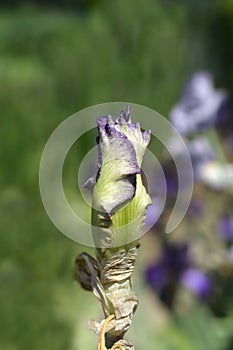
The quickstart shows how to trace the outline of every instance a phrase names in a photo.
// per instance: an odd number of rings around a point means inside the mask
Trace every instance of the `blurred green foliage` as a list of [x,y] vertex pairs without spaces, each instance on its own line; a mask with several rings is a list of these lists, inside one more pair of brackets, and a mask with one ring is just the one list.
[[[52,132],[66,117],[87,106],[110,101],[129,101],[151,107],[166,116],[179,95],[181,88],[189,73],[196,69],[208,67],[209,61],[206,47],[206,38],[216,32],[213,43],[220,46],[224,35],[225,51],[217,48],[215,60],[209,60],[220,73],[226,61],[224,77],[229,75],[229,84],[232,88],[232,45],[228,45],[233,35],[233,13],[230,1],[223,1],[217,8],[214,3],[205,1],[206,6],[200,8],[181,1],[165,1],[119,0],[112,2],[80,2],[74,11],[52,6],[27,5],[2,9],[0,16],[0,82],[1,123],[0,131],[1,147],[1,167],[0,178],[1,188],[0,205],[1,211],[0,280],[1,284],[0,295],[0,349],[9,350],[69,349],[85,347],[89,340],[83,340],[82,335],[86,326],[84,321],[94,316],[87,311],[96,301],[72,284],[73,262],[76,254],[83,248],[63,237],[50,222],[44,210],[39,196],[38,179],[39,162],[45,143]],[[76,197],[76,165],[82,154],[74,154],[68,164],[65,180]],[[166,349],[203,349],[174,341],[172,345],[167,345]],[[82,146],[82,152],[94,141],[87,137]],[[208,31],[203,19],[210,12]],[[209,345],[209,349],[224,349]],[[224,16],[230,17],[227,23]],[[222,24],[219,32],[219,20]],[[224,30],[232,34],[225,35]],[[226,9],[231,6],[231,12]]]

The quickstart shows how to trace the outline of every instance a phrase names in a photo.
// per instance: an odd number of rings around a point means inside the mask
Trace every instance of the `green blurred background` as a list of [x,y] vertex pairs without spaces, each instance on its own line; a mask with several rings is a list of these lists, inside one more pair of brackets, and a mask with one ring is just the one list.
[[[68,116],[90,105],[114,101],[129,101],[151,107],[166,116],[178,98],[184,83],[192,72],[198,69],[210,69],[215,75],[217,84],[233,92],[233,2],[229,0],[135,0],[100,1],[96,0],[16,1],[0,1],[0,37],[1,169],[0,175],[1,185],[0,206],[1,210],[0,275],[0,350],[42,350],[95,349],[96,337],[87,330],[87,320],[101,314],[94,297],[84,292],[73,281],[73,266],[76,253],[88,248],[79,246],[58,232],[45,213],[40,197],[38,183],[38,169],[43,148],[52,131]],[[211,318],[210,335],[207,330],[207,340],[200,341],[200,333],[207,324],[203,321],[206,310],[201,307],[189,321],[194,333],[190,335],[185,322],[170,326],[163,334],[147,324],[146,308],[152,313],[150,305],[143,299],[132,329],[131,341],[136,333],[135,349],[152,348],[171,350],[226,349],[225,326]],[[78,200],[76,185],[76,169],[80,154],[74,154],[66,167],[66,188]],[[145,298],[142,281],[136,276],[136,289],[140,298]],[[84,153],[89,143],[82,144]],[[210,340],[214,333],[216,337],[215,341]],[[147,252],[142,248],[142,256]]]

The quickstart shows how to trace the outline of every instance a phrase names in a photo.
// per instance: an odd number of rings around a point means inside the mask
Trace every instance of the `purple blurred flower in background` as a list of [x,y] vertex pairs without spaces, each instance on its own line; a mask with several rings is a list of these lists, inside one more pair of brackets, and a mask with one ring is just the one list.
[[[152,205],[148,207],[146,217],[145,223],[147,227],[156,227],[159,225],[162,218],[161,214],[167,210],[169,200],[175,198],[176,198],[178,189],[178,181],[176,169],[175,164],[171,161],[161,162],[163,173],[155,173],[153,178],[154,182],[151,193]],[[165,191],[165,199],[158,190]]]
[[232,239],[233,237],[233,217],[227,214],[223,216],[219,219],[218,226],[218,231],[221,236],[226,242]]
[[[207,138],[203,136],[198,136],[190,141],[184,138],[185,143],[191,159],[193,170],[195,183],[201,180],[203,168],[205,168],[207,164],[213,162],[216,158],[215,152],[212,146],[209,142]],[[174,175],[177,172],[172,171],[169,167],[170,162],[163,167],[168,186],[168,191],[170,187],[174,191],[175,186],[174,183]],[[169,146],[173,148],[175,155],[174,161],[178,163],[182,163],[182,159],[185,155],[184,152],[184,148],[180,149],[178,148],[173,139],[171,139],[169,145]]]
[[233,130],[233,102],[231,97],[227,95],[220,107],[215,124],[220,130]]
[[[219,137],[218,142],[219,159],[223,160],[224,152],[230,162],[233,162],[233,99],[225,90],[215,89],[212,75],[208,72],[204,71],[199,71],[192,75],[185,88],[178,103],[173,108],[170,113],[170,119],[173,124],[182,135],[187,136],[191,133],[198,133],[204,130],[212,128],[216,130]],[[221,164],[217,162],[208,167],[202,168],[202,182],[216,190],[227,191],[233,187],[233,167],[229,164]],[[198,152],[198,157],[201,157],[201,152]]]
[[[226,247],[225,255],[226,259],[220,267],[208,267],[209,273],[199,266],[201,260],[195,260],[195,256],[190,255],[190,242],[185,242],[178,244],[162,241],[162,251],[159,257],[146,268],[145,275],[146,282],[155,292],[163,303],[172,309],[177,293],[181,287],[188,290],[199,299],[206,302],[217,316],[227,314],[228,308],[228,299],[224,299],[226,295],[232,296],[233,290],[232,280],[229,279],[233,274],[232,264],[233,260],[233,216],[230,208],[232,204],[233,176],[233,119],[233,99],[223,90],[215,89],[212,75],[205,71],[195,72],[187,84],[177,105],[171,110],[170,117],[172,123],[182,135],[191,159],[194,176],[195,191],[188,210],[186,218],[188,224],[192,225],[190,218],[200,218],[205,210],[209,220],[216,226],[216,230],[221,237]],[[168,157],[161,162],[167,189],[167,195],[165,213],[168,213],[173,206],[177,196],[179,185],[176,168],[176,164],[182,164],[183,150],[179,148],[175,140],[171,138],[169,147],[173,149],[175,156],[172,160]],[[205,205],[204,196],[210,194],[204,190],[204,186],[228,196],[227,209],[218,220],[218,215],[212,215],[209,208]],[[203,136],[203,131],[213,127],[218,133],[210,133],[212,140],[211,145],[207,138]],[[152,206],[148,212],[148,221],[156,212],[156,206]],[[167,216],[163,215],[161,219],[161,226],[157,225],[156,229],[162,230]],[[155,185],[159,183],[155,178]],[[215,210],[213,205],[210,210]],[[206,220],[206,214],[202,219]]]
[[[204,174],[208,165],[215,160],[215,153],[212,147],[208,141],[204,136],[200,136],[192,140],[193,141],[184,140],[190,155],[193,169],[194,179],[195,183],[201,182]],[[178,149],[176,144],[174,144],[173,138],[170,142],[170,146],[176,151],[175,159],[170,159],[161,162],[164,177],[166,186],[167,194],[167,199],[166,206],[169,205],[169,200],[176,198],[178,191],[179,186],[176,167],[175,162],[182,164],[182,157],[187,156],[183,153],[185,149]],[[158,198],[152,194],[152,206],[148,208],[147,215],[146,224],[150,225],[150,223],[155,222],[155,218],[158,218],[161,207],[161,204]],[[193,197],[188,212],[191,216],[196,217],[200,216],[203,212],[203,202]],[[161,174],[155,174],[154,187],[160,187],[161,179]]]
[[211,292],[211,282],[208,276],[200,269],[194,266],[195,264],[191,258],[189,252],[189,246],[186,242],[180,245],[176,245],[165,242],[164,245],[162,254],[158,260],[157,260],[148,267],[145,272],[145,279],[148,284],[158,295],[161,301],[169,307],[172,308],[175,295],[180,284],[189,290],[199,298],[203,300],[208,298]]
[[[233,191],[233,164],[226,162],[218,161],[214,149],[206,137],[202,136],[197,136],[196,138],[190,141],[184,139],[185,143],[190,155],[192,164],[195,184],[200,183],[204,184],[210,188],[219,191]],[[178,181],[176,173],[174,170],[174,166],[171,170],[165,166],[164,171],[167,183],[173,184],[173,192],[167,192],[171,195],[177,194],[178,185]],[[182,163],[183,151],[184,150],[176,148],[173,140],[171,140],[169,145],[175,149],[175,159],[179,164]],[[168,162],[168,166],[173,164]],[[175,183],[177,187],[175,191]]]
[[[224,106],[229,98],[225,91],[215,89],[212,75],[205,71],[198,71],[192,75],[185,88],[178,103],[173,108],[170,113],[170,119],[173,124],[181,134],[186,135],[190,133],[195,132],[209,128],[215,125],[218,120],[219,123],[220,116],[219,112],[223,112]],[[225,111],[225,116],[227,115]]]
[[203,170],[206,166],[208,164],[216,159],[215,153],[212,147],[208,141],[205,137],[201,136],[196,138],[188,143],[187,145],[190,155],[192,163],[194,175],[194,180],[197,182],[201,180],[202,178],[202,174]]
[[190,268],[182,273],[180,281],[183,286],[194,294],[202,300],[206,300],[210,296],[212,289],[212,285],[210,279],[204,272],[199,269],[195,268]]
[[225,151],[228,156],[233,157],[233,99],[225,90],[215,89],[213,77],[208,71],[198,71],[191,76],[191,77],[184,89],[180,99],[176,105],[172,109],[170,113],[170,119],[172,123],[182,135],[187,135],[194,132],[199,132],[207,129],[214,128],[218,131],[219,136]]
[[175,295],[175,291],[181,274],[185,269],[189,267],[188,249],[188,245],[184,244],[177,246],[164,242],[164,248],[162,254],[158,260],[157,260],[148,267],[145,272],[145,277],[146,281],[151,287],[158,295],[161,301],[169,307],[172,308],[173,300]]

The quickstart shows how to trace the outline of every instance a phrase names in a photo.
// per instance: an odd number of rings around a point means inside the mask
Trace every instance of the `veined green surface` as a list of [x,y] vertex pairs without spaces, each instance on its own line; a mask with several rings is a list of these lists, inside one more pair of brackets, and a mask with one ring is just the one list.
[[[97,182],[93,192],[93,207],[92,224],[98,228],[93,230],[94,234],[94,239],[100,243],[99,237],[102,237],[104,240],[105,235],[111,236],[111,245],[112,247],[124,245],[129,242],[134,241],[139,238],[142,227],[145,219],[147,206],[151,204],[151,200],[142,182],[140,173],[136,175],[136,190],[132,199],[129,203],[129,197],[127,196],[127,192],[132,185],[126,178],[119,178],[119,165],[123,168],[126,174],[127,170],[132,172],[132,164],[123,159],[123,160],[116,159],[105,164],[101,170],[101,174]],[[110,207],[114,208],[114,204],[122,202],[121,207],[123,208],[115,209],[113,214],[107,212],[106,210]],[[126,198],[126,203],[122,201]],[[95,238],[95,235],[100,236]]]
[[144,186],[143,185],[141,175],[137,173],[136,178],[136,190],[135,195],[128,205],[127,205],[120,210],[116,212],[112,219],[112,225],[114,234],[112,238],[113,240],[113,245],[122,245],[126,242],[134,241],[140,237],[140,234],[144,224],[146,213],[147,206],[151,204],[151,200],[149,195],[148,195]]

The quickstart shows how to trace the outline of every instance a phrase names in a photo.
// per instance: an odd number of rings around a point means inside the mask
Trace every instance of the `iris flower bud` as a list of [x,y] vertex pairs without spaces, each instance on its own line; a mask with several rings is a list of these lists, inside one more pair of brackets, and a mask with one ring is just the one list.
[[130,107],[128,107],[126,112],[122,111],[119,117],[114,121],[111,116],[104,117],[97,119],[99,136],[97,138],[99,152],[98,169],[96,181],[93,191],[93,212],[92,216],[93,234],[94,240],[97,247],[107,248],[121,246],[138,239],[145,219],[147,206],[152,203],[142,182],[141,170],[142,160],[150,139],[150,131],[141,132],[139,123],[132,124],[130,117]]
[[86,186],[94,185],[92,192],[92,229],[96,250],[96,260],[84,252],[76,258],[76,279],[84,289],[93,291],[103,308],[105,319],[102,323],[92,322],[92,327],[99,336],[98,349],[112,348],[133,349],[133,345],[122,339],[131,324],[132,316],[136,309],[138,302],[136,294],[132,290],[132,283],[131,279],[139,245],[139,240],[146,216],[147,207],[151,204],[151,200],[142,181],[142,173],[141,169],[143,157],[150,140],[150,131],[141,131],[139,123],[132,124],[130,116],[131,111],[129,106],[126,112],[122,111],[119,117],[114,121],[110,115],[97,119],[98,129],[97,141],[99,154],[97,175],[94,181],[87,181]]

